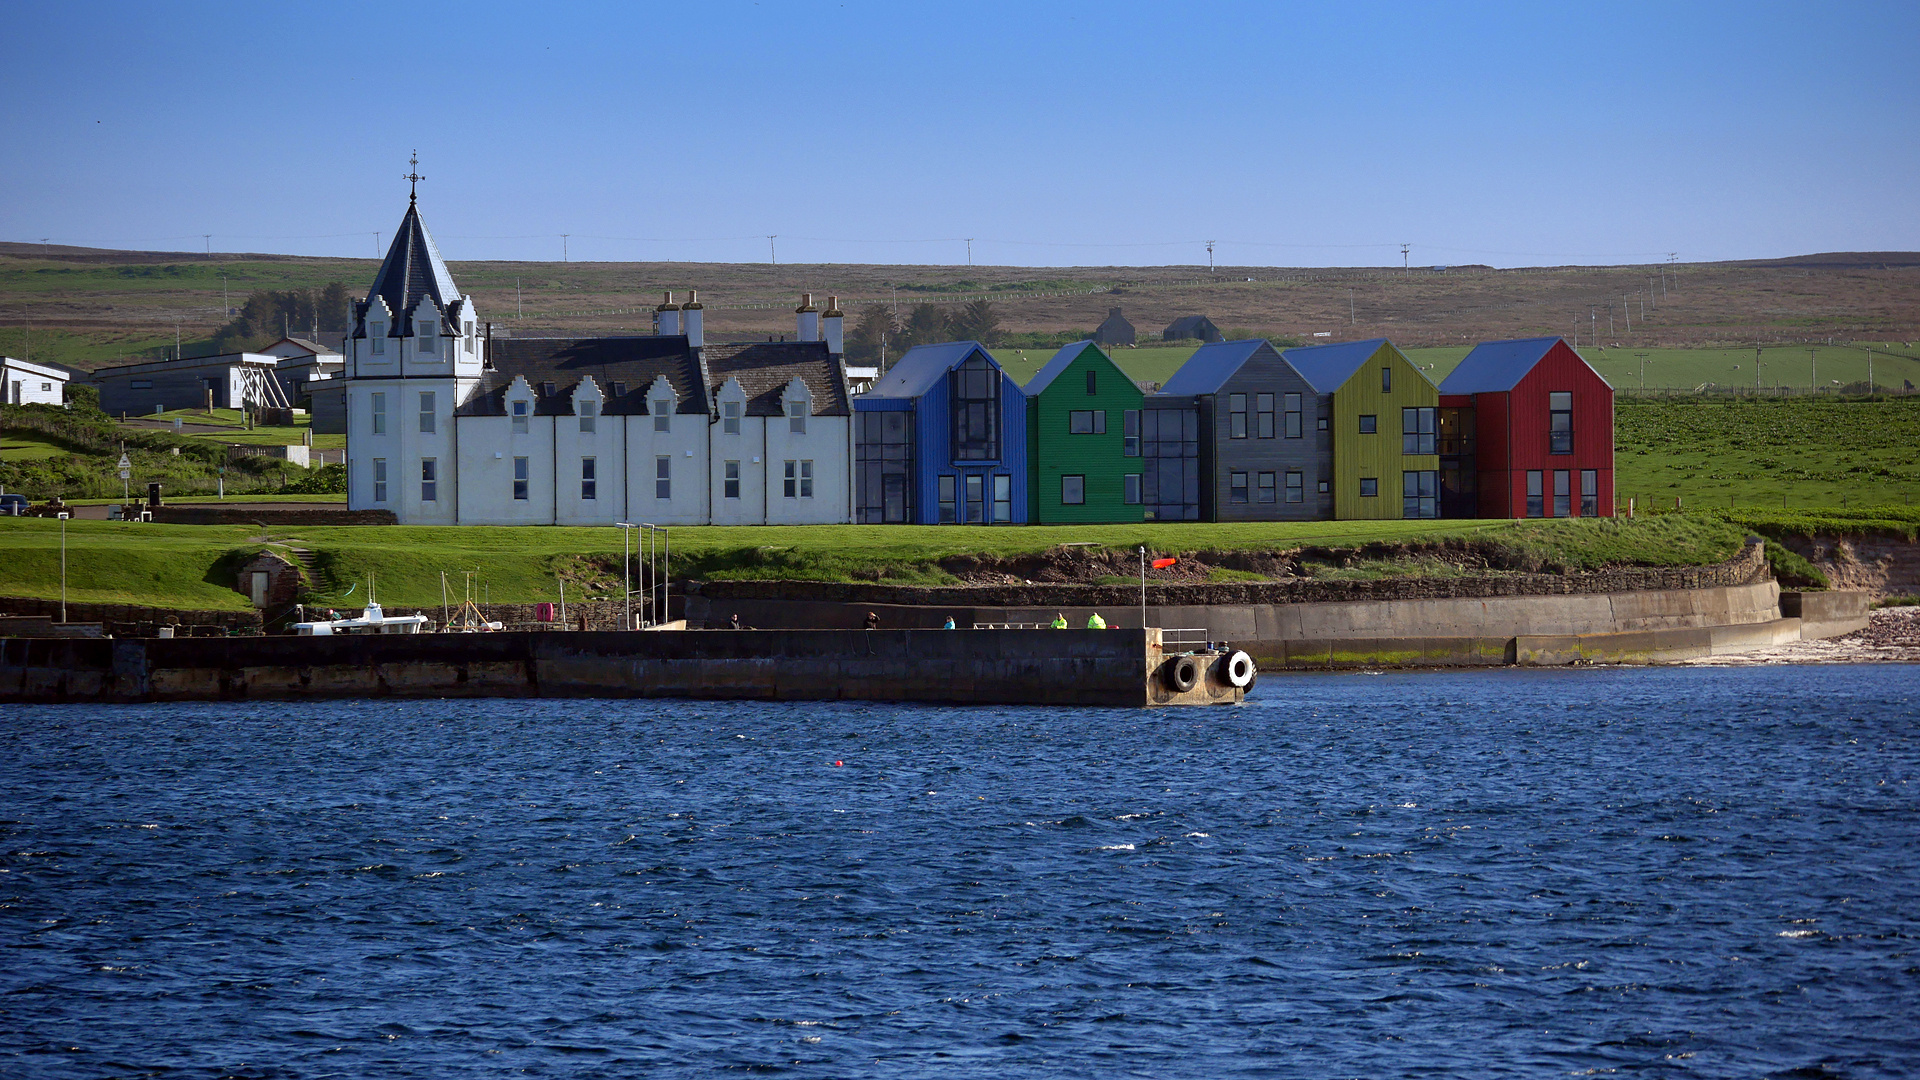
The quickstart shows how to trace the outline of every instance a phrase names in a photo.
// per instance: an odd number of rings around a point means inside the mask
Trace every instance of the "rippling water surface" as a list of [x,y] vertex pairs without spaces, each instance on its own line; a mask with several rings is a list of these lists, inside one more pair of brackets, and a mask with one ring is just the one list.
[[0,1076],[553,1076],[1066,1077],[1699,1075],[1898,1076],[1920,1071],[1919,668],[1877,667],[1555,672],[1268,678],[1241,709],[1139,711],[609,702],[371,702],[12,708],[0,714]]

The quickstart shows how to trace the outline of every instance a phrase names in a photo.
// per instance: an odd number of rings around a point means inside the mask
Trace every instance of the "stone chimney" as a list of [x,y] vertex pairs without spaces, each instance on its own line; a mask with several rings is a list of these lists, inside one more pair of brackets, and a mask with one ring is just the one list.
[[657,333],[661,335],[675,335],[681,333],[681,307],[673,302],[673,293],[669,291],[664,293],[663,303],[656,308]]
[[844,351],[843,347],[844,333],[843,326],[845,314],[838,308],[837,297],[829,296],[827,308],[822,317],[824,336],[830,355],[842,355]]
[[802,342],[820,341],[820,316],[817,308],[813,305],[811,293],[803,293],[801,304],[796,310],[797,326],[796,340]]
[[698,290],[689,290],[689,301],[681,308],[683,331],[688,339],[689,348],[700,348],[704,347],[703,326],[703,307],[698,301]]

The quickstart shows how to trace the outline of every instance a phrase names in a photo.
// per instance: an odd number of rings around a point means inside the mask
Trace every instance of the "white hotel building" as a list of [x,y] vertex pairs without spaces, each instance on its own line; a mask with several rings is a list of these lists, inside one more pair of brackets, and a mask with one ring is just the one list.
[[851,406],[841,349],[842,314],[830,304],[825,316],[803,301],[797,341],[707,344],[700,304],[661,304],[656,335],[595,338],[495,338],[457,288],[412,203],[366,299],[356,305],[354,327],[344,343],[350,508],[391,510],[403,524],[530,524],[601,525],[634,520],[666,525],[843,523],[851,520]]

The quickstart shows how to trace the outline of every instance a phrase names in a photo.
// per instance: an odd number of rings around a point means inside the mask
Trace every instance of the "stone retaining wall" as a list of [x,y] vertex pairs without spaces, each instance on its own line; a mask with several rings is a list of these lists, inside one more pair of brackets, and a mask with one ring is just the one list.
[[[116,637],[155,637],[159,626],[170,625],[181,628],[176,632],[186,636],[226,636],[232,633],[261,633],[262,615],[258,610],[228,611],[189,610],[118,604],[79,603],[70,601],[66,605],[68,621],[102,623],[106,633]],[[0,614],[22,616],[46,616],[58,619],[61,612],[61,601],[32,598],[0,597]]]

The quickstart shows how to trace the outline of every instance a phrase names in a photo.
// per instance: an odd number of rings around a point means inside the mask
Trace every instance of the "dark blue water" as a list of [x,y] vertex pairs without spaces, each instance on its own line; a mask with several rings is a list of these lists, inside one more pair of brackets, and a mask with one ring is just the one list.
[[354,703],[32,708],[0,711],[0,1076],[460,1077],[473,1075],[906,1077],[1545,1076],[1904,1076],[1920,1069],[1920,667],[1853,667],[1268,678],[1241,709],[1136,711],[597,702]]

